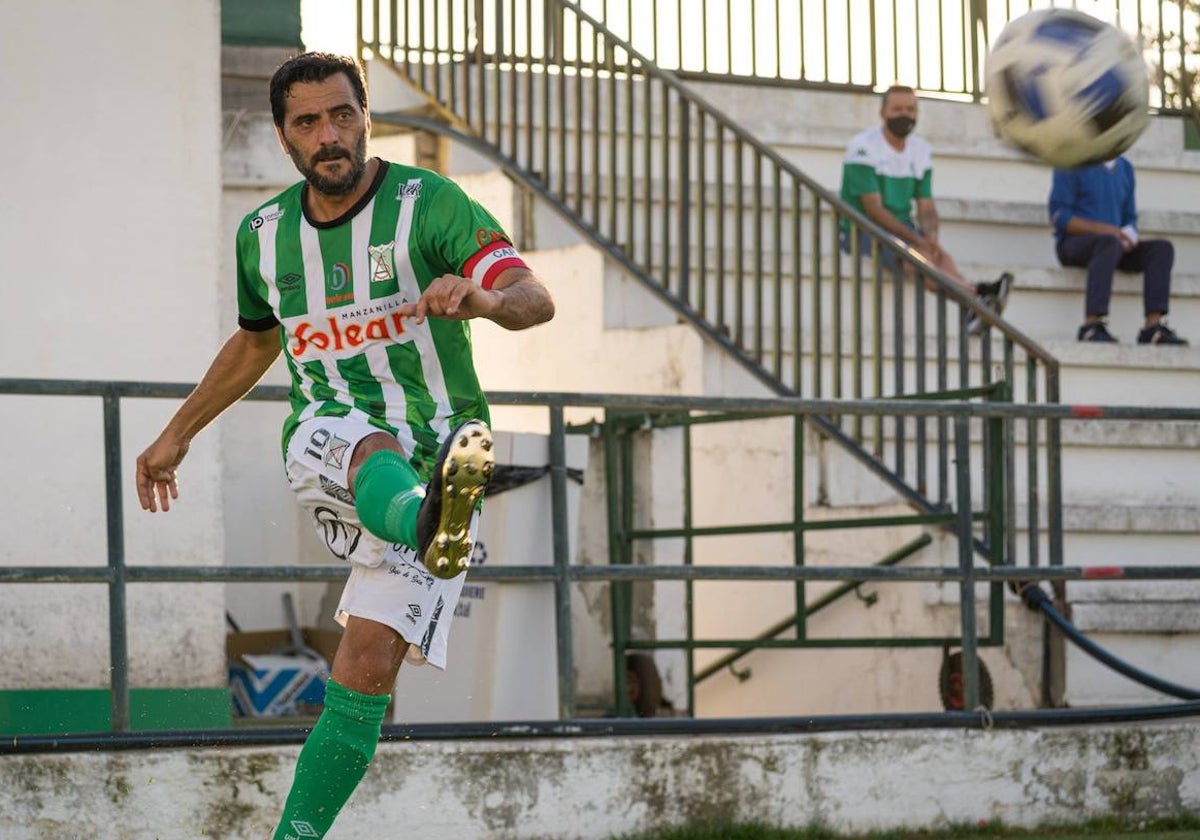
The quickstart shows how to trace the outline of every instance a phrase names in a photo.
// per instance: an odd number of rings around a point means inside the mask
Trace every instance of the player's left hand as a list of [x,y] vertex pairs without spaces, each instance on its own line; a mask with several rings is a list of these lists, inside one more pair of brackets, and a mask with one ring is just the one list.
[[401,316],[414,316],[417,324],[423,324],[428,316],[455,320],[465,320],[481,317],[488,317],[499,308],[501,296],[499,292],[481,288],[469,279],[451,274],[446,274],[434,279],[416,302],[404,304],[400,309]]

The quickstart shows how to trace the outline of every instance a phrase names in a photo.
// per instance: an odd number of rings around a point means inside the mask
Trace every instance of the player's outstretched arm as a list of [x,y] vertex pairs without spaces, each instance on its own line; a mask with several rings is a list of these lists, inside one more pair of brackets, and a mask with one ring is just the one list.
[[191,439],[227,408],[247,393],[261,378],[280,352],[279,328],[258,332],[238,329],[225,343],[214,359],[204,377],[183,403],[155,441],[136,460],[136,480],[139,502],[144,510],[155,512],[161,507],[164,512],[170,510],[170,500],[179,498],[175,471],[189,450]]
[[473,318],[486,318],[510,330],[524,329],[551,320],[556,309],[548,290],[528,269],[521,267],[510,267],[498,275],[491,289],[483,289],[469,279],[448,274],[435,279],[416,302],[401,308],[401,314],[414,316],[417,324],[423,323],[427,317],[437,317],[455,320],[467,320]]

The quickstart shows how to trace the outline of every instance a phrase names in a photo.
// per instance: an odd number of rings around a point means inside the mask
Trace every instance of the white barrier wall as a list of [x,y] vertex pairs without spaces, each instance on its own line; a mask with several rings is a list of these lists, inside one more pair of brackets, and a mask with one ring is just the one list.
[[[0,337],[0,377],[195,381],[219,342],[216,294],[218,255],[214,246],[220,198],[219,1],[128,0],[4,2],[0,13],[0,111],[6,115],[6,138],[0,168],[5,200],[0,207],[0,271],[8,312]],[[0,563],[10,565],[104,564],[106,560],[102,419],[99,399],[0,397],[0,436],[9,443]],[[108,683],[107,604],[103,587],[32,584],[0,587],[0,637],[11,641],[0,669],[0,688],[102,686]],[[219,563],[224,545],[215,439],[197,442],[182,478],[184,498],[178,511],[152,520],[138,510],[132,479],[133,459],[168,416],[172,403],[145,400],[122,403],[125,536],[129,563]],[[132,685],[213,686],[223,680],[224,656],[219,646],[184,645],[185,638],[222,637],[222,586],[152,585],[130,588]]]

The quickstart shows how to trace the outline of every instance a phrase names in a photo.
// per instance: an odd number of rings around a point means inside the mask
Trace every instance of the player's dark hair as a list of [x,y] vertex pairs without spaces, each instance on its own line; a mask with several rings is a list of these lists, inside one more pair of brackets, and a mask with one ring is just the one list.
[[890,95],[895,93],[902,94],[908,94],[915,95],[915,91],[913,87],[905,85],[893,84],[882,94],[881,105],[881,110],[886,108]]
[[356,60],[345,56],[321,52],[308,52],[290,58],[277,68],[270,81],[269,94],[273,119],[276,126],[283,127],[286,99],[294,83],[316,83],[324,81],[337,73],[344,73],[350,81],[358,101],[364,112],[368,109],[365,79],[362,67]]

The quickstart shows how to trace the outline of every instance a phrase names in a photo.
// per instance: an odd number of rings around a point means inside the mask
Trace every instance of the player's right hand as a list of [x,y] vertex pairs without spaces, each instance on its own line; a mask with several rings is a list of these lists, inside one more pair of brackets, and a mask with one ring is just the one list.
[[170,510],[170,500],[178,498],[178,488],[176,478],[176,469],[188,452],[189,443],[171,438],[160,437],[136,459],[136,480],[138,496],[142,509],[155,513],[160,507],[165,512]]

